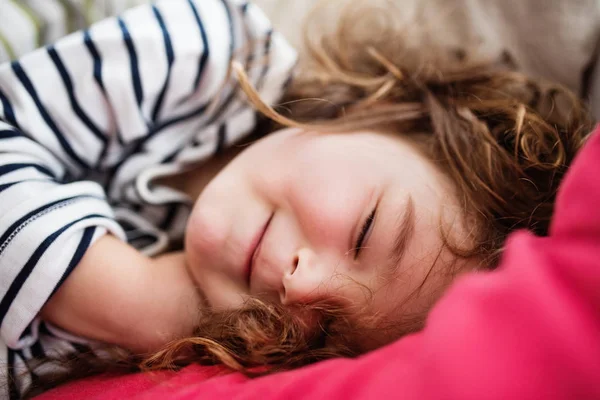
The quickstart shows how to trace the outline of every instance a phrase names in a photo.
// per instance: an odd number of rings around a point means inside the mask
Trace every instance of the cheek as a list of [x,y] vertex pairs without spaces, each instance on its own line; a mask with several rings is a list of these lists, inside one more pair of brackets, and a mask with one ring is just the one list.
[[209,250],[218,246],[225,240],[225,228],[222,223],[223,219],[217,217],[217,213],[210,208],[205,206],[200,202],[194,209],[188,221],[186,233],[186,246],[194,253],[199,253],[203,255],[210,255]]
[[212,271],[218,271],[221,261],[219,257],[217,249],[222,248],[223,244],[226,240],[226,228],[219,222],[223,222],[218,218],[214,218],[210,211],[202,207],[196,207],[189,218],[186,230],[185,239],[185,254],[187,263],[191,274],[197,284],[203,284],[207,279],[206,275]]
[[340,235],[347,238],[352,228],[353,222],[360,211],[359,206],[362,196],[355,183],[346,175],[337,174],[333,171],[324,171],[320,174],[313,170],[305,173],[287,182],[287,191],[285,195],[301,226],[307,234],[320,240],[323,245],[339,239]]
[[[229,240],[236,227],[236,221],[240,219],[240,211],[250,207],[254,202],[242,180],[232,171],[222,171],[205,189],[197,200],[187,224],[185,242],[186,251],[200,260],[199,264],[203,270],[207,266],[218,266],[230,260],[231,255],[223,250],[228,248]],[[228,257],[223,259],[225,253]]]

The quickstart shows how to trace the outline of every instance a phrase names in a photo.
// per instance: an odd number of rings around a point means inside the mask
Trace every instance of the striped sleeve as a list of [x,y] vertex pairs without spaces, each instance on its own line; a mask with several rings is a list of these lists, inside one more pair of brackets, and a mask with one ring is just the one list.
[[[257,8],[237,0],[166,0],[132,9],[119,16],[99,22],[86,31],[77,32],[48,47],[37,50],[17,61],[0,65],[0,228],[0,332],[2,340],[13,350],[30,346],[37,339],[25,331],[47,300],[66,278],[95,239],[108,231],[124,239],[123,230],[114,220],[106,195],[112,204],[119,204],[119,185],[132,182],[150,164],[176,157],[192,133],[215,131],[215,126],[227,126],[228,139],[220,139],[221,146],[250,131],[254,123],[252,110],[242,102],[228,71],[230,61],[239,55],[246,63],[252,58],[261,66],[252,70],[251,76],[266,101],[273,102],[278,98],[295,62],[295,53],[282,38],[272,32],[268,21]],[[87,178],[101,176],[104,187]]]
[[[41,144],[8,124],[0,121],[0,209],[4,210],[0,216],[0,332],[2,338],[10,348],[20,348],[31,344],[32,337],[22,337],[22,333],[35,317],[45,302],[64,280],[76,265],[95,238],[108,229],[118,236],[122,236],[122,231],[113,219],[112,211],[106,201],[103,189],[97,183],[86,181],[64,183],[67,170],[62,160]],[[6,114],[7,105],[4,97],[3,118]],[[19,116],[19,108],[15,107],[15,114]]]

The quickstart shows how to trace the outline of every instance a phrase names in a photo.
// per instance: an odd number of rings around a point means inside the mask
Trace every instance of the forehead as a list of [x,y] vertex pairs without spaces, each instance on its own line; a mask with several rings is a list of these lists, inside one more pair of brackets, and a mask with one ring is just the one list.
[[[391,155],[401,152],[406,152],[413,153],[415,149],[404,135],[384,133],[372,131],[357,131],[332,133],[328,132],[307,131],[295,130],[290,138],[296,141],[294,147],[298,146],[305,147],[314,151],[328,151],[334,154],[348,154],[349,151],[354,156],[362,154],[370,156],[375,152],[380,156]],[[336,152],[335,149],[343,149],[345,152]]]
[[336,133],[327,133],[294,129],[280,131],[284,140],[274,140],[275,144],[274,153],[279,154],[277,158],[281,164],[304,166],[306,172],[338,172],[345,169],[358,170],[368,168],[380,174],[401,175],[405,180],[411,175],[427,180],[427,176],[433,169],[430,162],[405,136],[398,134],[391,134],[369,131],[363,131]]

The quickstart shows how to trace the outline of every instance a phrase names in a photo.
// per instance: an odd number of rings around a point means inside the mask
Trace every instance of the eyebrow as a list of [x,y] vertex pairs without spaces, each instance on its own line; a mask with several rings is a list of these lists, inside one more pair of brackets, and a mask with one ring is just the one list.
[[392,275],[397,271],[406,251],[408,245],[413,235],[415,227],[415,211],[414,202],[411,196],[409,194],[404,212],[397,218],[397,222],[394,228],[394,236],[395,238],[389,256],[390,263],[389,274]]

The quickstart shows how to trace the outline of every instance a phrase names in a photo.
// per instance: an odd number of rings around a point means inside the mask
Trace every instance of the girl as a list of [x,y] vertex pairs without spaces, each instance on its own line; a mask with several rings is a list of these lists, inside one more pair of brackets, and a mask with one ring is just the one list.
[[[252,4],[216,1],[170,1],[138,8],[0,68],[0,99],[2,103],[2,189],[3,215],[1,331],[7,345],[14,395],[31,384],[44,389],[46,379],[30,360],[66,351],[88,351],[89,339],[115,344],[134,353],[121,360],[79,357],[86,373],[139,365],[137,354],[156,350],[172,339],[180,339],[144,362],[147,367],[219,362],[239,370],[265,365],[270,370],[295,367],[332,356],[359,354],[421,328],[427,312],[456,274],[495,267],[507,233],[521,227],[546,235],[558,183],[592,126],[577,100],[561,87],[546,86],[496,65],[484,69],[446,63],[421,49],[403,46],[402,37],[376,7],[347,14],[338,35],[318,40],[310,47],[314,65],[310,75],[299,76],[285,94],[290,100],[317,98],[321,101],[289,103],[292,120],[267,106],[280,95],[296,56]],[[241,137],[255,126],[255,111],[243,102],[226,67],[232,60],[241,85],[259,110],[288,128],[254,143],[231,161],[228,153],[198,170],[199,163]],[[364,34],[365,27],[381,27],[376,38]],[[185,230],[185,247],[176,250]],[[20,373],[29,366],[29,378]]]

